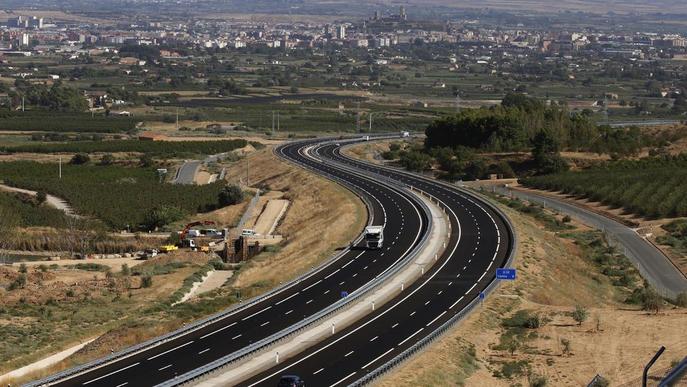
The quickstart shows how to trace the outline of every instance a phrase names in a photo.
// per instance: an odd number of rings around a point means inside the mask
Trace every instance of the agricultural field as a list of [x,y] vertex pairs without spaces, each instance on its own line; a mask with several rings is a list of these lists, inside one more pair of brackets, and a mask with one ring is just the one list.
[[76,141],[64,143],[49,143],[27,144],[15,146],[8,146],[0,149],[5,152],[12,153],[101,153],[130,152],[145,153],[152,156],[179,157],[198,155],[207,155],[228,152],[244,147],[248,144],[246,140],[211,141],[166,142],[162,141],[147,142],[136,140],[92,141]]
[[577,172],[566,172],[555,174],[523,178],[521,183],[529,187],[546,190],[559,191],[563,193],[586,198],[617,208],[622,208],[627,212],[650,218],[683,217],[687,215],[687,201],[684,197],[687,193],[687,158],[683,155],[671,157],[644,159],[636,161],[619,161]]
[[175,185],[160,182],[154,168],[130,168],[118,166],[78,165],[63,165],[62,170],[62,179],[58,178],[58,165],[19,161],[0,163],[0,174],[6,184],[22,188],[49,193],[67,200],[79,214],[101,220],[112,229],[121,230],[128,227],[132,229],[153,229],[164,224],[178,220],[188,215],[211,210],[218,206],[218,196],[225,183],[219,182],[203,186]]
[[105,133],[119,133],[134,130],[136,126],[137,119],[130,117],[106,117],[102,115],[93,116],[88,113],[67,112],[69,113],[36,110],[28,112],[6,112],[0,113],[0,130],[7,131],[30,131],[53,132],[82,132]]

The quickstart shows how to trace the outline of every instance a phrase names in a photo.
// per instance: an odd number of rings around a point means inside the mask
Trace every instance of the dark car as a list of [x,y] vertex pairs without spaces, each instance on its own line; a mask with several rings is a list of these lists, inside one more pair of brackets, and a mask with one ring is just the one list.
[[291,375],[283,375],[280,379],[278,386],[279,387],[305,387],[305,383],[299,376]]

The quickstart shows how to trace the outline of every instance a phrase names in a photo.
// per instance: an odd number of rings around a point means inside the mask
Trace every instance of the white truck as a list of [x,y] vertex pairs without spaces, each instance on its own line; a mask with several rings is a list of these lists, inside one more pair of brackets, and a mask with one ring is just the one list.
[[405,138],[410,137],[410,133],[407,131],[402,131],[400,134],[401,139],[402,138]]
[[370,249],[377,249],[382,248],[384,239],[383,234],[383,226],[369,226],[365,228],[365,235],[366,247]]

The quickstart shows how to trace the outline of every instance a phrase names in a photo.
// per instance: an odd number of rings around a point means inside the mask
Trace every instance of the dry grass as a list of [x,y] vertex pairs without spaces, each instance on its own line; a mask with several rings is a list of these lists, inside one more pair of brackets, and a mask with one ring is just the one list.
[[228,170],[228,180],[238,180],[245,175],[245,163],[250,163],[249,176],[251,184],[255,186],[268,185],[270,189],[285,192],[284,196],[291,201],[291,206],[275,232],[284,236],[287,241],[281,250],[275,253],[266,253],[245,265],[234,280],[234,286],[244,287],[259,282],[273,284],[288,280],[322,261],[332,253],[333,248],[345,245],[361,231],[366,221],[366,213],[361,201],[350,192],[333,183],[277,159],[272,153],[271,149],[265,149],[249,156]]

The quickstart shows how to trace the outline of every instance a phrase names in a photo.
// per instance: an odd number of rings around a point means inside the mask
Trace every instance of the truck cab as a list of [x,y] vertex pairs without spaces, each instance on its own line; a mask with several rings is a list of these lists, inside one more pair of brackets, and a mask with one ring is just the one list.
[[366,247],[369,249],[377,249],[382,248],[383,244],[383,226],[369,226],[365,228],[365,237]]

